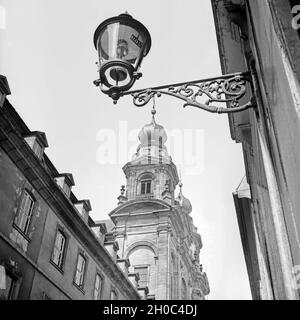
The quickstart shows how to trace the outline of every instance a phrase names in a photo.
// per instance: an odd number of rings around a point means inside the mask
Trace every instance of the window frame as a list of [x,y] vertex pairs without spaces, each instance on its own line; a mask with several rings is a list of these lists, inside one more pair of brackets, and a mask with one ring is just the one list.
[[34,135],[25,136],[24,139],[32,151],[35,156],[40,160],[42,160],[43,155],[45,147],[41,142],[41,141],[37,135],[36,134],[32,134]]
[[[85,281],[88,262],[88,258],[84,251],[80,249],[79,248],[77,255],[77,257],[76,262],[74,275],[73,280],[73,284],[83,293],[85,293],[84,290]],[[77,270],[78,267],[79,257],[82,256],[85,262],[82,278],[82,282],[79,284],[76,283]]]
[[[140,194],[143,195],[147,195],[151,194],[152,188],[152,180],[150,179],[142,179],[141,182],[141,190]],[[144,193],[143,190],[143,186],[144,188]]]
[[39,143],[37,138],[36,138],[33,144],[32,149],[35,155],[40,159],[42,158],[43,152],[44,150],[42,149],[44,149],[42,145]]
[[[92,292],[92,296],[93,300],[101,300],[103,291],[104,283],[104,276],[99,272],[101,271],[97,270],[95,276],[94,283],[94,287]],[[96,283],[97,277],[101,278],[100,279],[100,290],[98,292],[97,299],[95,299]]]
[[[29,242],[30,240],[29,234],[30,232],[30,227],[31,229],[34,214],[37,203],[36,199],[30,191],[26,188],[24,188],[21,195],[20,200],[18,204],[17,214],[15,216],[13,222],[13,227],[19,231]],[[30,207],[30,215],[27,215],[27,222],[30,216],[28,224],[25,224],[25,228],[21,228],[21,221],[22,221],[25,214],[23,209],[22,215],[21,212],[23,206],[25,209],[25,204],[23,205],[22,206],[23,202],[26,193],[27,195],[27,200],[29,197],[32,201],[32,205]]]
[[2,293],[1,291],[2,296],[2,300],[4,297],[4,300],[14,300],[15,296],[16,290],[17,279],[13,277],[9,274],[6,274],[6,280],[5,278],[6,284],[7,286],[9,277],[10,281],[7,289]]
[[[62,226],[58,225],[56,229],[55,236],[53,241],[52,250],[51,254],[50,259],[51,264],[55,266],[59,271],[63,273],[64,271],[65,262],[66,258],[68,243],[69,237],[66,232],[64,228]],[[65,240],[63,252],[60,265],[56,264],[54,260],[53,261],[53,257],[55,249],[56,241],[58,233],[62,234],[64,236]]]
[[18,297],[20,287],[20,283],[22,279],[22,275],[17,266],[15,265],[11,265],[11,262],[6,260],[0,260],[0,264],[4,267],[5,271],[5,280],[7,285],[7,278],[11,279],[10,280],[9,286],[8,290],[6,289],[0,292],[0,302],[2,299],[7,300],[16,300]]
[[62,187],[62,190],[67,197],[69,198],[70,196],[71,191],[71,187],[68,185],[66,181],[64,181],[64,183]]

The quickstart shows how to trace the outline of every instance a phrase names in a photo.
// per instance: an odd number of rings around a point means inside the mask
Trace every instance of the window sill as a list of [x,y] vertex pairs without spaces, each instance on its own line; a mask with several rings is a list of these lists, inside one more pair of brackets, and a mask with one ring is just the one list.
[[49,261],[51,265],[55,267],[63,276],[64,274],[64,270],[61,268],[50,259],[50,261]]
[[85,294],[85,291],[73,281],[73,285],[83,294]]
[[31,240],[28,235],[23,232],[15,223],[13,223],[13,227],[19,234],[23,236],[23,237],[26,241],[30,242]]

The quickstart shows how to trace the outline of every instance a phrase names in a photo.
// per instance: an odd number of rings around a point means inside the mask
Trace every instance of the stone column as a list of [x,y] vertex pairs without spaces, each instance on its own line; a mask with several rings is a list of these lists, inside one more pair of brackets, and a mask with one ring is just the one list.
[[167,297],[168,290],[167,285],[168,287],[168,270],[169,266],[168,265],[169,261],[168,256],[168,245],[169,229],[168,225],[162,225],[164,226],[160,226],[157,228],[158,236],[158,270],[156,292],[155,297],[159,300],[165,300],[169,297]]

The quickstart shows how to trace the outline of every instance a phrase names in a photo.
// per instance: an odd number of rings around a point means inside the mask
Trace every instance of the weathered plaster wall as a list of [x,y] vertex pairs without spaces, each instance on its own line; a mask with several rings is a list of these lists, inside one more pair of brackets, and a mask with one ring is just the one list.
[[[243,143],[244,156],[247,178],[251,191],[251,210],[247,211],[254,216],[245,226],[257,231],[256,248],[247,247],[247,238],[243,242],[244,250],[252,250],[258,258],[259,263],[258,268],[248,268],[250,279],[261,279],[261,290],[253,296],[260,296],[264,299],[272,299],[297,298],[297,293],[292,289],[293,283],[293,266],[299,264],[300,247],[299,243],[300,217],[298,213],[300,206],[300,181],[299,172],[300,152],[298,147],[300,138],[299,113],[299,69],[300,45],[298,33],[291,28],[291,7],[289,2],[277,0],[271,1],[252,0],[216,1],[212,0],[215,18],[222,70],[226,73],[245,71],[250,68],[250,64],[254,62],[258,78],[259,91],[255,92],[258,98],[261,93],[257,114],[251,110],[228,117],[233,140]],[[242,240],[247,230],[241,230]],[[236,31],[241,32],[239,37],[236,37]],[[248,93],[246,99],[251,98]],[[265,145],[261,139],[265,139]]]

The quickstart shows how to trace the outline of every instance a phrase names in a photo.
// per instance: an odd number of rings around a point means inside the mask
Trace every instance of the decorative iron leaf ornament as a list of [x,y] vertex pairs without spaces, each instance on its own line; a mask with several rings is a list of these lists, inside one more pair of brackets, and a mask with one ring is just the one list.
[[[144,106],[155,96],[160,97],[162,94],[172,96],[180,99],[185,102],[183,107],[190,106],[196,107],[214,113],[229,113],[242,111],[255,106],[254,98],[248,103],[241,105],[239,102],[245,95],[247,87],[247,82],[251,83],[251,77],[249,73],[237,73],[239,74],[226,75],[221,77],[175,84],[152,88],[144,89],[123,93],[123,95],[131,94],[133,97],[133,103],[138,107]],[[212,105],[212,103],[226,103],[228,107],[221,107]],[[198,101],[205,96],[208,98],[205,102]]]

